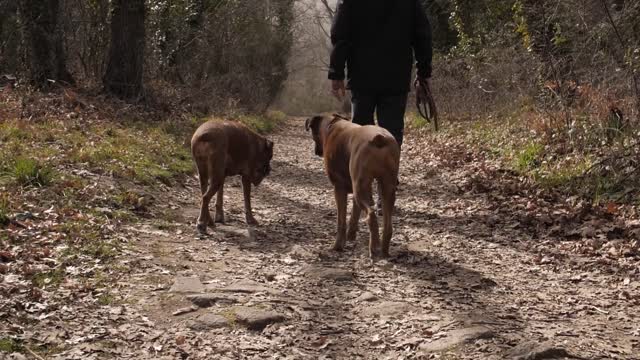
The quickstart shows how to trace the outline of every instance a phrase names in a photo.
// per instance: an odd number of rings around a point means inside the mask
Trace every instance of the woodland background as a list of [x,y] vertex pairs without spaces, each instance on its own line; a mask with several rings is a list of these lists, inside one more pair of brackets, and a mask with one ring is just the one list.
[[[310,357],[364,358],[385,348],[394,360],[451,339],[463,324],[449,320],[468,311],[477,313],[496,333],[470,342],[466,335],[443,357],[474,359],[505,355],[530,341],[555,343],[559,348],[538,347],[527,358],[559,355],[565,350],[584,358],[631,359],[639,351],[640,265],[640,2],[629,0],[423,0],[434,30],[433,90],[440,112],[440,132],[416,115],[412,100],[408,108],[391,260],[372,265],[358,244],[341,255],[326,251],[335,234],[335,211],[331,189],[302,125],[305,117],[317,112],[349,111],[349,101],[341,103],[330,96],[326,70],[330,46],[328,32],[336,1],[329,0],[0,0],[0,359],[134,357],[138,358],[285,357]],[[200,192],[189,147],[192,132],[206,120],[238,120],[276,142],[272,173],[252,196],[260,228],[246,230],[239,184],[230,178],[224,194],[229,224],[205,239],[194,236]],[[170,289],[184,280],[185,272],[210,284],[229,285],[241,279],[259,283],[272,307],[290,320],[260,332],[231,328],[195,332],[186,321],[217,313],[233,319],[235,305],[216,304],[210,309],[198,308]],[[374,309],[407,315],[381,331],[380,321],[360,314]],[[297,271],[321,264],[323,280]],[[407,308],[428,309],[427,317],[408,315]],[[286,303],[269,298],[286,289]],[[260,302],[253,310],[266,311]],[[367,297],[367,304],[352,301]]]
[[[321,111],[348,110],[348,103],[338,104],[328,96],[325,71],[329,48],[328,32],[336,3],[330,1],[270,0],[255,2],[227,0],[169,0],[151,1],[97,0],[13,1],[0,1],[0,71],[3,82],[24,90],[73,86],[93,94],[107,93],[133,103],[193,114],[261,113],[274,108],[295,116]],[[480,127],[493,129],[485,134],[507,127],[509,144],[488,144],[497,152],[508,152],[520,169],[555,183],[599,171],[598,177],[611,176],[611,182],[590,185],[592,194],[626,191],[625,183],[637,176],[637,136],[640,105],[640,4],[634,1],[614,0],[424,0],[424,5],[431,19],[436,47],[434,85],[444,120],[467,129],[473,126],[465,122],[482,120]],[[486,141],[503,140],[505,134]]]

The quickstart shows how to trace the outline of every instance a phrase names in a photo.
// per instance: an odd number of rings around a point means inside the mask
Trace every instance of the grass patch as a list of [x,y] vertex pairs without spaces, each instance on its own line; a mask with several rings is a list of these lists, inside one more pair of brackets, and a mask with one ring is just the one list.
[[20,343],[10,338],[0,338],[0,352],[11,353],[19,352],[23,352],[25,350],[24,349]]
[[40,273],[35,274],[31,279],[32,283],[35,287],[41,288],[50,287],[57,287],[63,282],[65,277],[65,273],[64,269],[59,268],[51,271]]
[[120,129],[108,128],[102,132],[103,140],[92,147],[75,146],[71,159],[75,163],[87,163],[96,170],[108,173],[117,177],[130,178],[144,184],[152,184],[158,181],[168,185],[176,178],[193,172],[193,167],[189,150],[177,139],[163,129],[149,126],[145,129],[135,128],[124,128]]
[[115,257],[119,252],[118,247],[113,244],[103,240],[96,241],[91,241],[85,244],[82,248],[83,253],[97,259],[107,260]]
[[414,112],[411,112],[407,114],[406,118],[407,122],[407,126],[412,129],[416,129],[418,130],[430,127],[434,127],[433,126],[430,122],[423,118],[418,114]]
[[538,143],[529,143],[522,149],[516,153],[515,158],[515,167],[518,171],[523,172],[537,168],[541,165],[541,159],[544,150],[544,146]]
[[104,306],[106,306],[111,305],[115,303],[116,299],[112,294],[108,293],[103,293],[105,294],[100,295],[97,300],[99,305]]
[[[607,144],[588,138],[589,129],[580,129],[570,136],[558,130],[539,131],[527,124],[525,115],[512,114],[503,118],[483,121],[468,121],[450,122],[451,126],[443,129],[443,135],[448,138],[462,140],[473,149],[482,151],[486,155],[501,162],[503,166],[531,179],[542,188],[558,190],[568,195],[576,195],[596,204],[610,201],[629,202],[640,201],[640,197],[637,185],[639,171],[635,171],[631,160],[618,159],[614,154],[623,145]],[[610,156],[613,160],[590,172],[591,166],[604,156]],[[618,141],[623,144],[623,140]]]
[[14,123],[9,123],[4,126],[0,127],[0,140],[3,142],[7,142],[15,140],[27,140],[30,136],[29,132]]
[[234,308],[230,308],[222,311],[219,314],[226,319],[229,325],[233,327],[237,326],[237,315]]
[[0,228],[4,227],[9,225],[10,221],[9,212],[10,212],[9,207],[9,203],[6,194],[2,194],[0,197]]
[[271,120],[265,116],[249,115],[243,115],[238,117],[238,121],[246,125],[253,130],[260,134],[264,134],[272,132],[276,126],[276,122]]
[[10,175],[19,186],[32,186],[43,187],[52,183],[54,176],[53,170],[50,167],[41,165],[38,161],[28,158],[18,158],[10,170]]

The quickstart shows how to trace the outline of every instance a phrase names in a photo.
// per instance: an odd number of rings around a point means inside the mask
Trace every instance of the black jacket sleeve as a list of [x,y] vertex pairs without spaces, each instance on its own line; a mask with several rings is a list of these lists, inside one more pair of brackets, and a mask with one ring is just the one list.
[[330,57],[330,65],[328,78],[334,80],[343,80],[345,77],[345,68],[348,54],[350,50],[351,42],[351,37],[349,32],[351,19],[350,0],[339,0],[338,2],[331,29],[331,35],[332,49]]
[[415,0],[415,26],[413,34],[412,44],[416,60],[417,74],[419,77],[426,78],[430,78],[432,73],[432,56],[433,52],[432,37],[432,33],[430,24],[423,6],[420,0]]

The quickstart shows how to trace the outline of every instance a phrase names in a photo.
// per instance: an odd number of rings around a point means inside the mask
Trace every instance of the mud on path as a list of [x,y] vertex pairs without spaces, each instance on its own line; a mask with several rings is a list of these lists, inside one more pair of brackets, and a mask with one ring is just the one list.
[[362,221],[357,244],[347,244],[347,250],[340,254],[330,251],[335,232],[335,210],[331,188],[300,119],[290,121],[272,137],[276,144],[272,175],[253,193],[254,212],[260,226],[249,229],[244,223],[241,188],[238,179],[228,180],[225,190],[227,222],[202,239],[195,236],[195,220],[198,210],[196,178],[184,190],[166,194],[166,207],[174,208],[175,220],[159,228],[152,220],[129,230],[134,245],[122,260],[135,270],[117,284],[126,295],[121,318],[114,321],[111,348],[92,353],[94,357],[190,359],[415,359],[479,359],[532,358],[639,359],[640,353],[638,314],[639,282],[627,280],[625,271],[583,266],[579,256],[547,256],[541,260],[537,246],[547,240],[534,237],[494,211],[495,203],[487,194],[459,191],[459,184],[464,181],[465,169],[440,167],[437,158],[439,148],[423,148],[411,134],[403,151],[401,179],[390,260],[373,263],[366,256],[367,227]]

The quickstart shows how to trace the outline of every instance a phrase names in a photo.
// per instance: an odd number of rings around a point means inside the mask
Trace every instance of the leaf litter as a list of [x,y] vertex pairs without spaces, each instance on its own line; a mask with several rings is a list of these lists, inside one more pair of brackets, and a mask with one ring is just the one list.
[[[331,189],[300,120],[292,119],[272,136],[277,145],[273,174],[254,192],[254,212],[261,225],[249,232],[244,224],[241,188],[237,179],[229,179],[225,191],[228,222],[203,239],[196,235],[194,223],[198,210],[196,178],[188,178],[182,187],[126,185],[137,194],[127,209],[133,218],[118,218],[119,206],[111,202],[123,180],[79,169],[72,170],[85,181],[72,205],[43,188],[21,189],[20,204],[12,203],[11,223],[2,229],[0,240],[0,344],[11,344],[9,351],[2,346],[0,357],[19,356],[53,359],[142,358],[156,359],[323,358],[416,359],[420,358],[501,359],[522,349],[560,349],[555,352],[586,358],[632,359],[640,350],[637,316],[640,305],[638,234],[640,227],[636,209],[612,203],[597,207],[542,189],[455,140],[410,133],[404,148],[391,260],[372,263],[366,256],[366,224],[361,224],[357,242],[340,255],[329,250],[335,231],[335,212]],[[209,296],[205,307],[193,306],[188,294],[170,291],[178,279],[199,279],[198,293]],[[191,326],[197,318],[210,314],[225,325],[197,331]],[[478,337],[457,335],[478,327],[488,330]],[[444,346],[434,353],[423,351],[431,345]]]

